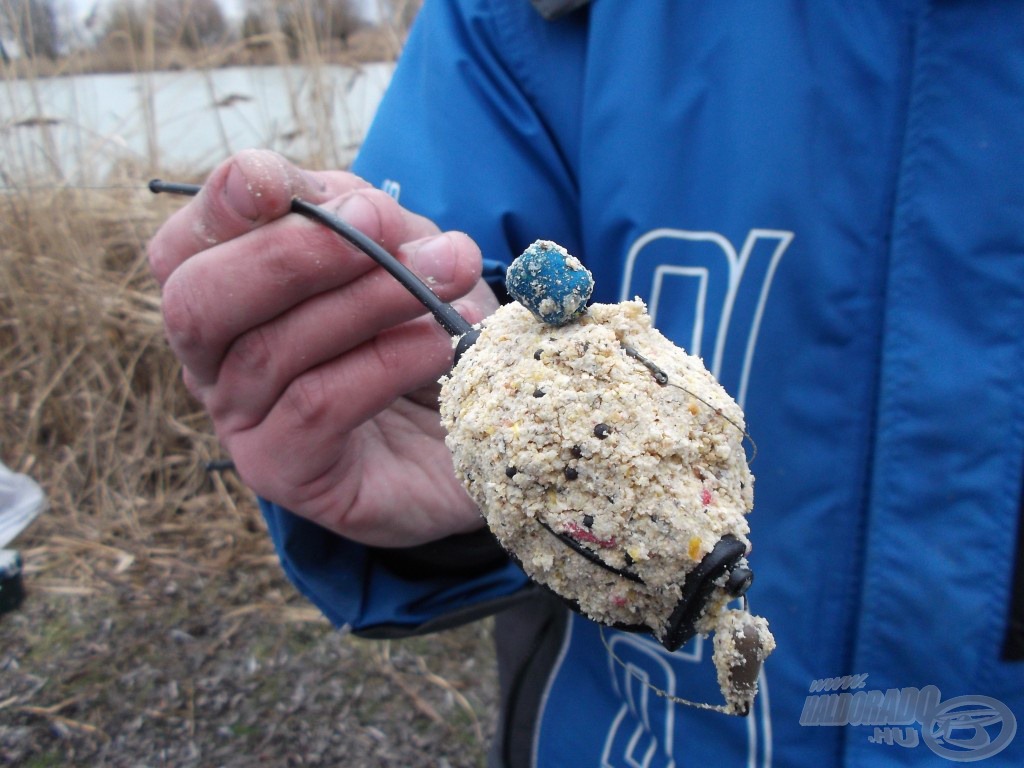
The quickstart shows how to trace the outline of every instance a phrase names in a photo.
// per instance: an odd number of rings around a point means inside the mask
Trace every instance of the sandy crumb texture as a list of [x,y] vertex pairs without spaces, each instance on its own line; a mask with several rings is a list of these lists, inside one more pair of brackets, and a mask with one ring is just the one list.
[[[753,481],[743,448],[744,422],[741,410],[696,357],[687,354],[653,328],[643,302],[592,305],[579,321],[557,328],[539,323],[521,304],[508,304],[484,322],[482,335],[443,383],[441,411],[456,469],[498,539],[520,562],[531,577],[578,604],[585,614],[604,624],[646,625],[662,635],[687,575],[727,532],[746,542],[746,516],[753,504]],[[587,551],[590,559],[572,550],[565,538]]]

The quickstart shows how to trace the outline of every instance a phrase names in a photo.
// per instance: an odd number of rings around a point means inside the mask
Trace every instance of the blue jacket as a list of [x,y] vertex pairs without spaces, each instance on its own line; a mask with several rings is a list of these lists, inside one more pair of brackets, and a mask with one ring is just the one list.
[[[575,615],[558,618],[526,730],[514,730],[518,750],[543,766],[926,766],[982,758],[985,765],[1024,765],[1024,733],[1013,739],[1013,724],[1024,717],[1024,566],[1019,561],[1024,432],[1024,1],[715,2],[599,0],[556,21],[547,21],[522,0],[426,2],[355,170],[398,196],[403,205],[474,237],[487,257],[506,262],[536,238],[555,239],[584,260],[596,277],[595,301],[644,297],[661,331],[702,358],[745,409],[756,445],[752,610],[770,620],[779,648],[766,664],[763,692],[747,720],[689,709],[657,696],[639,678],[690,700],[719,701],[706,642],[698,638],[671,657],[643,638],[608,631],[605,640],[636,674],[612,661],[595,625]],[[468,618],[499,607],[525,583],[509,562],[482,559],[476,571],[437,574],[394,566],[397,554],[353,546],[267,504],[267,516],[289,575],[334,621],[364,632],[429,629],[449,614]]]

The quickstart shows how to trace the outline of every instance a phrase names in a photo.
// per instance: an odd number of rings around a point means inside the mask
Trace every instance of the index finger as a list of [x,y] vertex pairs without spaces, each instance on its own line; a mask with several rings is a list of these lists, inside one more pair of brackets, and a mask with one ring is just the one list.
[[289,213],[292,199],[298,196],[312,203],[320,203],[352,190],[368,187],[368,183],[351,174],[342,172],[312,172],[301,170],[276,153],[262,150],[248,150],[238,153],[214,170],[195,198],[168,219],[149,243],[148,252],[151,270],[161,285],[186,260],[195,254],[240,236]]

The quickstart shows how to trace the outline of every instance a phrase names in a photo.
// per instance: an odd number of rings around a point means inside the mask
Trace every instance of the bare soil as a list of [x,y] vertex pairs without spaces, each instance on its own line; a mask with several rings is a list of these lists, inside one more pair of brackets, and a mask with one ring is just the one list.
[[21,608],[0,618],[0,764],[19,766],[451,766],[483,766],[495,708],[495,676],[488,622],[437,635],[400,641],[364,641],[334,630],[282,577],[254,511],[246,511],[244,525],[232,535],[219,526],[211,542],[198,519],[183,519],[178,530],[165,530],[140,558],[83,545],[71,556],[97,572],[96,584],[61,572],[68,545],[54,525],[42,521],[16,542],[26,560],[27,597]]

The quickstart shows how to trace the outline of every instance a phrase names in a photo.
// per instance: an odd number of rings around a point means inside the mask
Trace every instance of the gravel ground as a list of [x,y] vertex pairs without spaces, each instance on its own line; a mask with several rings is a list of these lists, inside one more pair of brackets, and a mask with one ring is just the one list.
[[21,608],[0,618],[0,764],[38,768],[45,766],[437,766],[455,768],[484,765],[495,712],[496,682],[489,621],[434,636],[397,641],[362,641],[335,631],[284,580],[260,532],[252,531],[247,546],[220,548],[223,565],[189,556],[208,553],[199,537],[180,532],[177,547],[158,546],[131,563],[97,560],[94,580],[62,579],[60,560],[48,556],[55,534],[43,528],[22,546],[29,594]]

